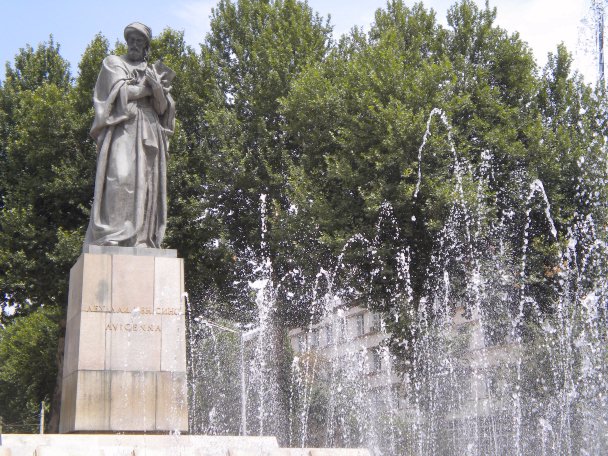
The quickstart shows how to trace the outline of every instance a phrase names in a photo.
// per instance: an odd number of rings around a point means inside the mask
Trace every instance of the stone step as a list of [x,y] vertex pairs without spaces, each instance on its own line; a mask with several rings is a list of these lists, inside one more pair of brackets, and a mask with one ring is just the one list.
[[[73,447],[57,446],[47,446],[43,445],[36,448],[34,452],[33,456],[174,456],[176,452],[174,449],[164,449],[142,448],[133,449],[122,447],[99,449],[84,447],[77,448]],[[226,456],[369,456],[368,450],[354,449],[294,449],[282,448],[275,450],[271,450],[262,454],[256,451],[240,450],[234,450],[228,449]],[[182,449],[177,452],[179,456],[206,456],[211,453],[203,449]],[[0,456],[13,456],[10,448],[0,448]]]
[[0,449],[0,456],[371,456],[367,449],[279,448],[275,437],[261,437],[166,435],[135,435],[79,434],[31,435],[3,434]]

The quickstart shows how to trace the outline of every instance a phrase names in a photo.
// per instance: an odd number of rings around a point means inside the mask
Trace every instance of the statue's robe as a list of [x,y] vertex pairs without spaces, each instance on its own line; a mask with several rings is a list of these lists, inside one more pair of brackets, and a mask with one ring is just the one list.
[[159,248],[165,233],[167,214],[166,191],[166,170],[169,136],[173,133],[175,118],[174,102],[166,90],[167,107],[160,116],[152,96],[128,102],[128,84],[142,84],[147,64],[143,62],[137,65],[129,62],[125,56],[108,56],[104,61],[96,83],[94,94],[95,119],[90,133],[97,143],[98,154],[94,198],[89,225],[84,244],[129,246]]

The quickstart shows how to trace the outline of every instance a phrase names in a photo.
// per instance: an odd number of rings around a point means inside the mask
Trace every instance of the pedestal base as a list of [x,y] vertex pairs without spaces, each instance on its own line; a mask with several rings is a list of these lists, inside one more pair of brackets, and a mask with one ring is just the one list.
[[135,249],[123,249],[116,247],[106,253],[83,253],[71,270],[65,345],[60,422],[60,432],[147,432],[188,431],[184,292],[183,261],[162,250],[145,249],[145,256]]

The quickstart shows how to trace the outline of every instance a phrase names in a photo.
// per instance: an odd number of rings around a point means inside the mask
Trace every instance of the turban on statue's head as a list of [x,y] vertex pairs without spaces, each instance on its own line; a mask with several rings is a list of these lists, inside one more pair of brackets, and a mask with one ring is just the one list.
[[134,22],[126,26],[124,30],[124,37],[126,41],[128,35],[132,32],[136,31],[140,33],[146,37],[148,44],[150,43],[152,37],[152,33],[151,28],[143,24],[138,22]]

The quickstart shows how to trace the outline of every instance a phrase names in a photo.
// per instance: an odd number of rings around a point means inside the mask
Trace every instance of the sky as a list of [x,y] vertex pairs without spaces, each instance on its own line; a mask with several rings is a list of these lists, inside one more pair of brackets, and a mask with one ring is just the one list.
[[[113,44],[122,37],[124,26],[133,21],[142,22],[151,27],[155,35],[166,27],[184,31],[186,42],[195,47],[204,40],[205,35],[209,30],[209,15],[218,0],[147,0],[143,2],[126,2],[122,0],[89,1],[75,0],[0,0],[2,4],[2,15],[0,31],[0,80],[4,79],[4,65],[6,61],[12,62],[15,55],[27,44],[36,47],[40,42],[48,41],[50,34],[61,47],[61,55],[71,63],[72,73],[76,75],[78,62],[88,43],[100,32]],[[593,32],[585,22],[588,18],[589,0],[490,0],[490,6],[497,8],[497,24],[511,33],[516,32],[530,45],[540,66],[545,66],[548,52],[554,52],[559,42],[564,42],[574,57],[575,67],[583,73],[588,83],[596,79],[596,71],[593,61],[594,49]],[[377,9],[385,7],[387,0],[308,0],[309,5],[322,16],[330,15],[336,38],[356,25],[368,30]],[[439,22],[446,25],[446,11],[456,0],[423,0],[424,5],[435,10]],[[475,0],[478,5],[483,6],[485,0]],[[413,5],[413,1],[405,0],[406,5]]]

